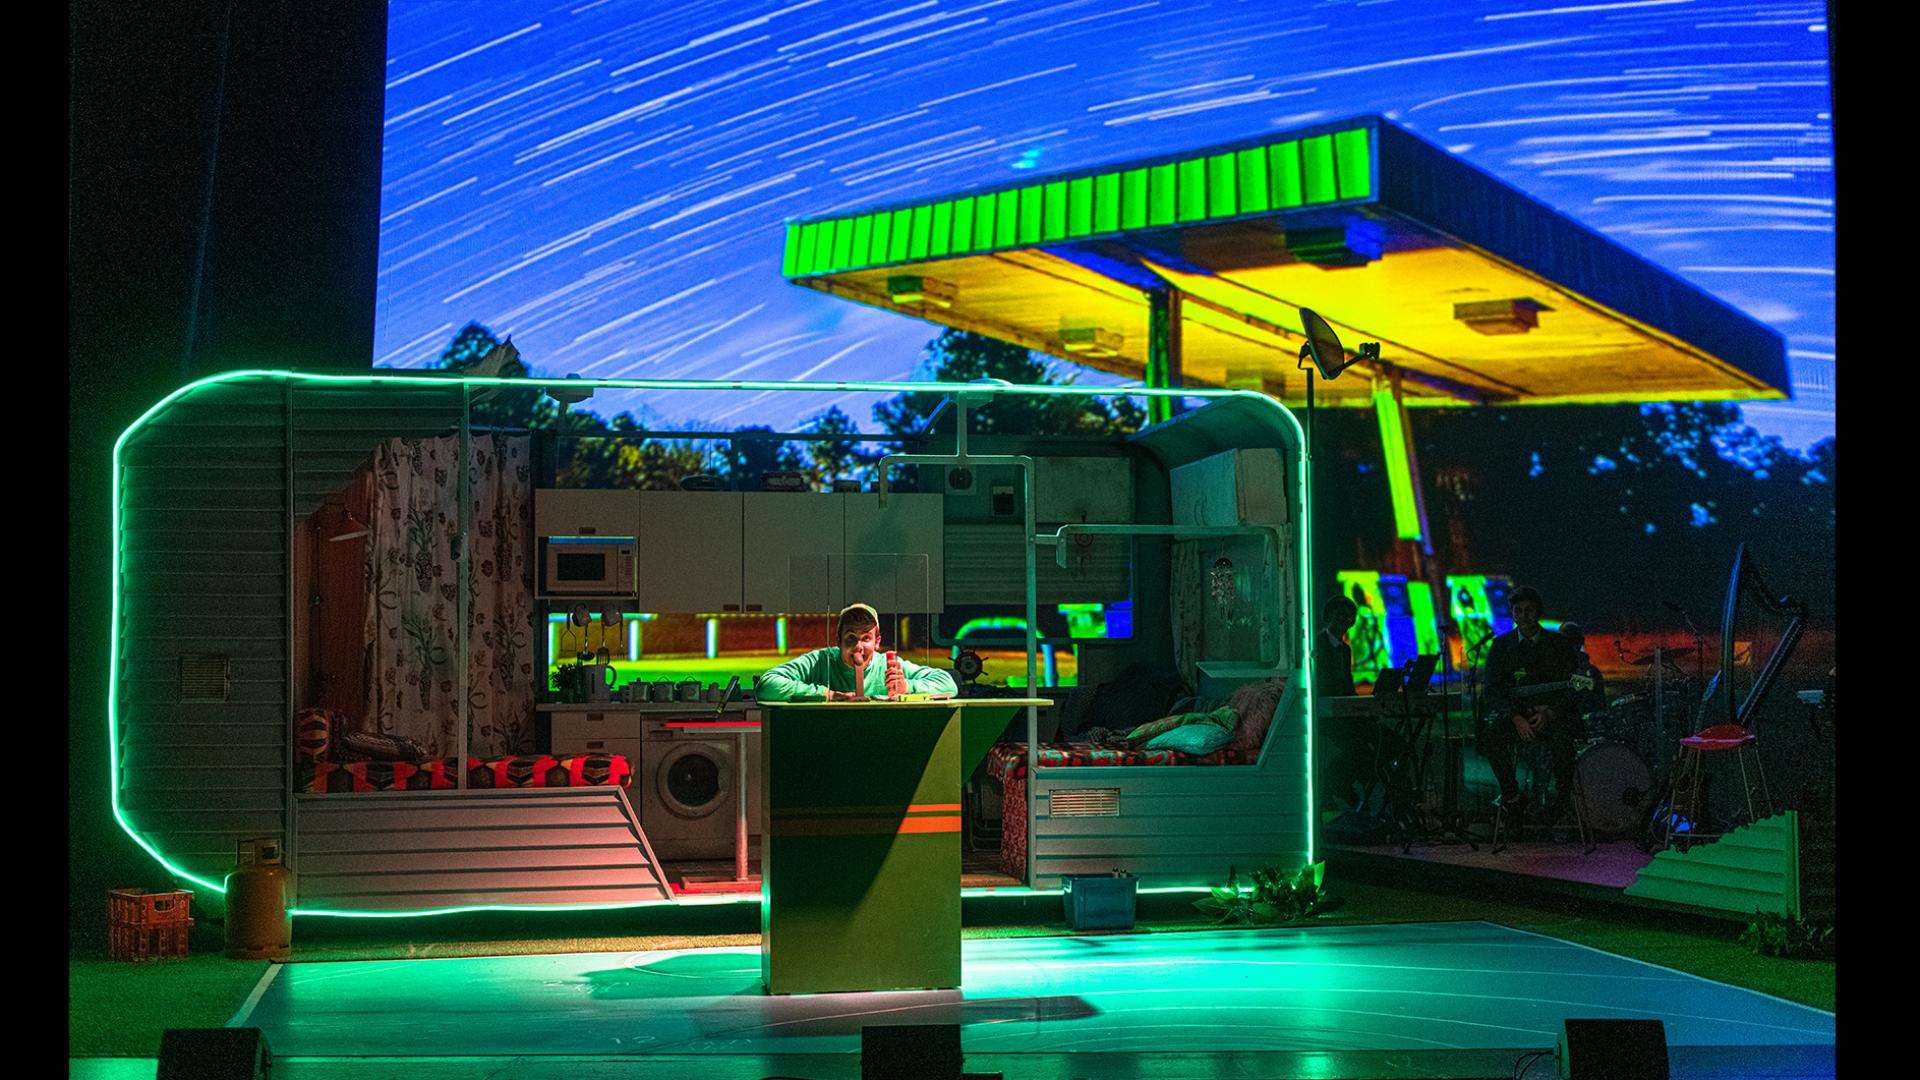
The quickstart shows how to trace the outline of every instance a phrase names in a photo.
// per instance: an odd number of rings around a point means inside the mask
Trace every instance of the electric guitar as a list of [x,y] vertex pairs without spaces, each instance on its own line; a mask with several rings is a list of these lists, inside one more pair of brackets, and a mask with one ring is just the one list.
[[[1509,701],[1517,705],[1524,699],[1533,698],[1566,691],[1584,692],[1593,689],[1595,683],[1591,676],[1576,674],[1566,680],[1515,687],[1508,692]],[[1488,726],[1523,715],[1527,710],[1521,707],[1511,708],[1506,716],[1490,715],[1485,722]],[[1558,719],[1556,712],[1550,709],[1546,711],[1549,725]]]

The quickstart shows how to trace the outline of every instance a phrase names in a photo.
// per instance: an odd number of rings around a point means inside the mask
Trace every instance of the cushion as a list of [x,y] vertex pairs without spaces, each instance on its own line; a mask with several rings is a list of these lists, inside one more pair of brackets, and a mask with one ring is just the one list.
[[522,755],[477,760],[468,768],[468,788],[611,786],[630,786],[632,767],[625,756],[602,753],[556,756],[543,754]]
[[[1147,766],[1241,764],[1240,759],[1229,750],[1224,749],[1199,757],[1169,750],[1126,749],[1096,746],[1088,743],[1042,743],[1038,749],[1039,766],[1044,767]],[[1026,742],[997,743],[989,749],[987,775],[995,781],[1003,783],[1026,774]]]
[[335,793],[404,790],[448,790],[456,787],[451,758],[437,758],[418,762],[388,761],[363,761],[343,762],[323,760],[301,764],[302,791],[318,793]]
[[344,730],[345,719],[335,711],[322,708],[305,708],[297,714],[295,724],[295,745],[297,757],[303,761],[317,761],[327,757],[333,728],[338,727]]
[[1202,722],[1184,725],[1167,731],[1157,736],[1145,744],[1144,749],[1149,751],[1170,750],[1197,756],[1203,756],[1225,747],[1234,736],[1231,730],[1213,723]]
[[421,762],[426,760],[429,756],[426,750],[413,740],[405,736],[395,734],[366,732],[350,732],[338,737],[336,745],[346,754],[339,755],[345,760],[347,753],[357,758],[379,761]]

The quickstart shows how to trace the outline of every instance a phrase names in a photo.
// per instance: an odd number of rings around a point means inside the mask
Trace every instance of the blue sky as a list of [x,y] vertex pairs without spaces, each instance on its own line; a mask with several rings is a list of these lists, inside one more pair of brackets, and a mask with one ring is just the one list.
[[[963,0],[739,2],[396,3],[390,8],[375,364],[394,368],[427,365],[468,320],[509,335],[538,371],[607,377],[908,378],[934,327],[786,284],[779,271],[784,221],[1051,172],[1208,146],[1346,116],[1379,112],[1767,323],[1787,338],[1796,399],[1745,407],[1748,422],[1798,448],[1834,434],[1834,206],[1824,5],[1652,0],[1600,3],[1210,0]],[[601,394],[592,407],[670,422],[712,421],[711,398]],[[870,395],[836,401],[866,427]],[[723,422],[798,423],[777,409]]]

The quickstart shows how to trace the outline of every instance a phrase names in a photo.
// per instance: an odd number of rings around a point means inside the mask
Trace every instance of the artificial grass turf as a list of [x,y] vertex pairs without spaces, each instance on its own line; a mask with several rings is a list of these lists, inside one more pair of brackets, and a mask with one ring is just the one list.
[[69,961],[69,1057],[158,1056],[162,1031],[171,1027],[224,1027],[268,969],[267,961],[229,960],[216,951],[184,958],[131,963],[106,959],[104,955],[72,956]]
[[[1835,962],[1757,956],[1736,942],[1739,924],[1516,891],[1511,897],[1459,896],[1367,880],[1340,881],[1330,873],[1327,890],[1346,904],[1315,924],[1353,924],[1480,919],[1538,933],[1827,1010],[1835,1009]],[[602,912],[479,913],[405,920],[297,919],[294,956],[299,962],[654,950],[758,945],[758,908],[746,905]],[[219,955],[217,937],[193,943],[203,953],[182,960],[127,964],[76,952],[70,962],[70,1056],[156,1055],[163,1028],[222,1025],[238,1009],[266,969],[265,962],[227,960]],[[1059,899],[1034,897],[971,905],[964,939],[1066,935]],[[1191,907],[1192,895],[1142,895],[1138,933],[1179,932],[1214,928]]]

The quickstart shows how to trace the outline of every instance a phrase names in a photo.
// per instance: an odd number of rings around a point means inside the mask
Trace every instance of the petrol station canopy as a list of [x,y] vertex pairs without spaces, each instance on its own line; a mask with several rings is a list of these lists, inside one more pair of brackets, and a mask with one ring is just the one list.
[[[1153,385],[1248,387],[1299,403],[1307,391],[1299,360],[1303,306],[1328,319],[1349,351],[1365,340],[1381,343],[1380,362],[1360,365],[1397,383],[1407,405],[1543,404],[1785,398],[1788,382],[1783,339],[1763,324],[1381,117],[1361,117],[1229,145],[788,223],[782,272],[795,284],[1004,340]],[[1360,369],[1314,388],[1322,404],[1369,405],[1373,379]]]

